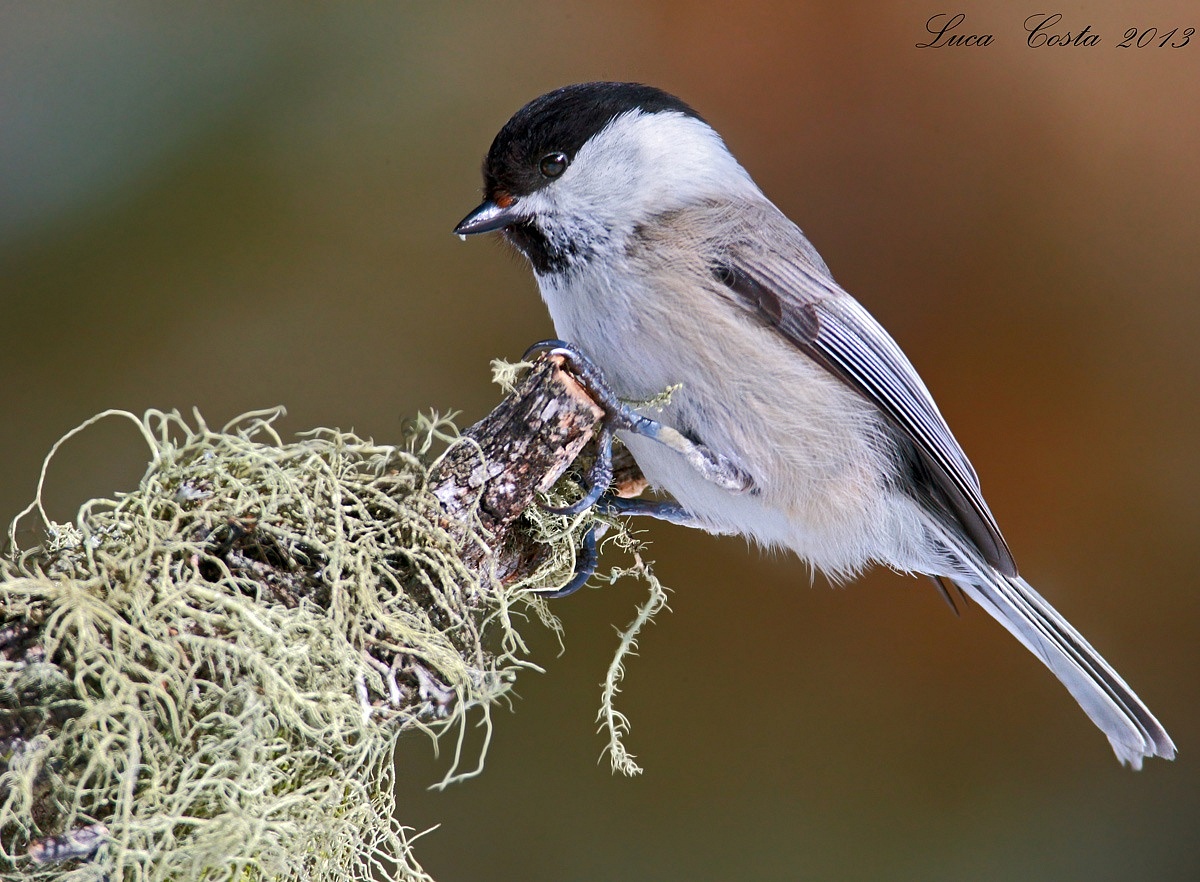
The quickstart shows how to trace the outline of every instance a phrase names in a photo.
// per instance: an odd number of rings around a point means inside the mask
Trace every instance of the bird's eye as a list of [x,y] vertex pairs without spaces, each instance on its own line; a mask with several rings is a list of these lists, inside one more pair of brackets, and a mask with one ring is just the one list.
[[569,161],[567,155],[562,152],[552,152],[541,158],[539,165],[539,169],[542,175],[551,179],[559,177],[566,170]]

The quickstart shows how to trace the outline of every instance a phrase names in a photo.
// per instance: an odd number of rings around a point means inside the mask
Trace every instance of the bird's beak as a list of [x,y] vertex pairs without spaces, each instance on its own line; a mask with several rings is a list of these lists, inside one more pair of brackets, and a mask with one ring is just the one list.
[[490,199],[485,201],[461,221],[454,229],[454,233],[464,238],[468,235],[491,232],[502,229],[517,221],[519,217],[516,207],[516,200],[511,201],[506,205],[502,205]]

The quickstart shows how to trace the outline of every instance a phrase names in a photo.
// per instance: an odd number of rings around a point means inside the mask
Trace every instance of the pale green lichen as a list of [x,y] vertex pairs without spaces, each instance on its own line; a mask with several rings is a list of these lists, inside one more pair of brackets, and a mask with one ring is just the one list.
[[[437,739],[454,732],[454,759],[443,783],[480,772],[483,756],[463,772],[465,735],[473,724],[491,732],[491,711],[523,668],[534,668],[515,622],[559,626],[536,590],[566,584],[581,533],[595,522],[590,514],[570,520],[531,508],[527,526],[549,550],[537,571],[510,585],[462,564],[463,543],[487,543],[481,528],[451,534],[426,483],[438,448],[456,437],[451,423],[434,418],[419,420],[407,445],[395,448],[327,429],[286,444],[275,431],[279,410],[245,415],[218,431],[174,413],[107,412],[133,421],[151,449],[152,461],[137,491],[84,505],[74,525],[53,523],[38,498],[10,527],[10,553],[0,564],[0,869],[4,879],[109,880],[427,880],[412,854],[411,833],[394,814],[395,750],[399,735],[415,728]],[[637,630],[665,605],[665,595],[622,525],[607,525],[653,588],[606,676],[601,714],[615,769],[630,775],[639,771],[620,741],[629,724],[611,705]],[[60,837],[99,835],[103,843],[91,858],[35,864],[28,849],[44,855]],[[40,519],[41,542],[21,551],[29,515]]]

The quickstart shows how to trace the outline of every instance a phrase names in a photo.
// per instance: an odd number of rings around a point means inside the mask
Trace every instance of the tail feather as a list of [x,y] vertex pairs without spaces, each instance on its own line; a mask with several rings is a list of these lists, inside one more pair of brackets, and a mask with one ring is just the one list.
[[955,549],[962,571],[950,577],[966,594],[978,603],[1043,662],[1065,686],[1089,717],[1106,735],[1119,760],[1140,770],[1144,757],[1156,756],[1172,760],[1175,756],[1175,747],[1163,727],[1128,685],[1088,642],[1043,598],[1023,578],[1005,576],[987,565],[973,549],[967,548],[952,535],[943,535],[944,540]]

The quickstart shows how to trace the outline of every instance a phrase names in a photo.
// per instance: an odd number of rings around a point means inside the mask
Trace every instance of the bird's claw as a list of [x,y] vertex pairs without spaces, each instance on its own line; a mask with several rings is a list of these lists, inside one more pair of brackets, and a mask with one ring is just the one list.
[[[606,492],[613,480],[612,444],[617,431],[626,431],[653,439],[679,453],[705,479],[731,492],[740,493],[752,489],[753,482],[749,475],[729,458],[688,438],[678,430],[638,413],[614,393],[598,367],[577,348],[561,340],[546,340],[533,345],[524,354],[525,361],[542,354],[561,358],[572,374],[604,412],[597,436],[597,455],[585,479],[587,490],[579,500],[561,507],[541,506],[552,513],[574,516],[595,508],[612,515],[646,515],[688,526],[698,526],[694,517],[676,502],[622,498]],[[578,591],[594,573],[598,563],[597,544],[605,528],[604,524],[593,524],[585,533],[571,580],[560,589],[538,593],[545,598],[565,597]]]
[[587,510],[598,501],[612,480],[612,458],[611,445],[616,431],[626,431],[656,440],[683,456],[692,467],[707,480],[731,492],[742,493],[753,488],[753,479],[732,459],[692,440],[676,429],[637,412],[614,394],[599,367],[577,348],[561,340],[545,340],[531,346],[523,356],[526,360],[540,353],[562,358],[576,378],[605,413],[598,439],[598,456],[588,476],[588,490],[582,499],[566,507],[551,510],[566,514],[577,514]]

